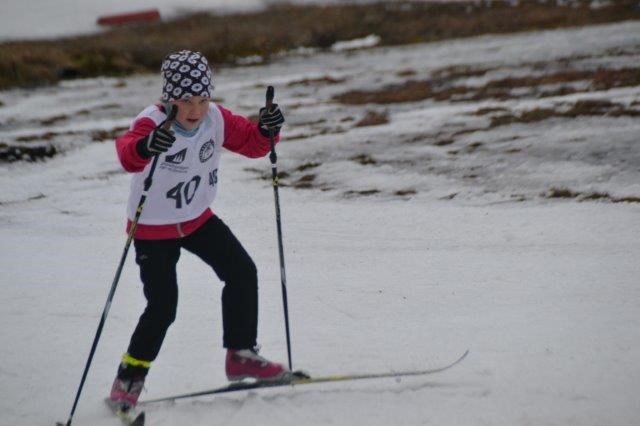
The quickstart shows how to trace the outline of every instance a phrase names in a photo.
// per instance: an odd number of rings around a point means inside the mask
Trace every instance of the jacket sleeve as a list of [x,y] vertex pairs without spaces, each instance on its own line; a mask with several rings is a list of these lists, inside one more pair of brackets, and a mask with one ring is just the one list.
[[130,130],[116,139],[116,148],[119,160],[126,171],[134,173],[142,171],[151,160],[143,158],[138,154],[136,147],[137,142],[151,133],[155,129],[156,125],[153,120],[147,117],[143,117],[135,121]]
[[[224,139],[223,146],[231,151],[235,152],[250,158],[256,158],[263,157],[270,152],[270,139],[261,134],[256,123],[243,116],[234,114],[230,111],[223,107],[218,105],[218,107],[223,117],[224,123]],[[279,142],[279,135],[275,139],[275,143]]]

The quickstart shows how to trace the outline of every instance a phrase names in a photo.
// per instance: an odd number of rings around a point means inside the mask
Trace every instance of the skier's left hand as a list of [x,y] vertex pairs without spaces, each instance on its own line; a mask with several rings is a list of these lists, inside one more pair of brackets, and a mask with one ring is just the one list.
[[268,111],[266,107],[261,108],[259,112],[259,122],[258,124],[261,134],[268,138],[269,135],[269,131],[271,128],[274,136],[278,135],[280,129],[285,121],[283,114],[277,103],[272,105]]

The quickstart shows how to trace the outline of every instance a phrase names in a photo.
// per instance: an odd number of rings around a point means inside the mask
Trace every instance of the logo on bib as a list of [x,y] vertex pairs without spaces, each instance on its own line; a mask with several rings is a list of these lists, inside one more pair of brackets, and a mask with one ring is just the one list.
[[202,163],[206,162],[208,160],[213,156],[215,147],[213,139],[210,139],[210,140],[204,143],[201,148],[199,154],[199,158]]
[[174,154],[169,156],[165,156],[165,160],[167,163],[176,164],[180,164],[185,160],[187,151],[187,148],[186,148]]

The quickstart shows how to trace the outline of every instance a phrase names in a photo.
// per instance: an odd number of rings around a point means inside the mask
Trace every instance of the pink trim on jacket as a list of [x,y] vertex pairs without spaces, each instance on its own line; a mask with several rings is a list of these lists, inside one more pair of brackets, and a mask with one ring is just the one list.
[[[209,219],[214,215],[211,209],[207,208],[200,216],[192,220],[180,223],[160,225],[150,225],[138,224],[135,235],[135,239],[150,240],[175,239],[187,236],[193,233]],[[127,225],[126,229],[127,233],[130,231],[132,224],[132,220],[127,220]]]
[[[270,152],[270,140],[261,134],[256,123],[252,122],[244,116],[234,114],[226,108],[217,105],[223,117],[225,128],[223,146],[231,151],[250,158],[261,158]],[[116,149],[119,160],[126,171],[132,173],[141,172],[151,160],[142,158],[138,153],[136,147],[137,142],[148,135],[155,129],[156,125],[153,120],[147,117],[143,117],[133,123],[132,128],[116,139]],[[208,207],[200,216],[192,220],[176,224],[152,225],[138,224],[135,234],[136,239],[152,240],[181,238],[193,233],[214,214]],[[132,224],[131,220],[127,220],[127,234]],[[157,105],[158,109],[163,110],[162,105]],[[276,137],[276,144],[280,137]]]

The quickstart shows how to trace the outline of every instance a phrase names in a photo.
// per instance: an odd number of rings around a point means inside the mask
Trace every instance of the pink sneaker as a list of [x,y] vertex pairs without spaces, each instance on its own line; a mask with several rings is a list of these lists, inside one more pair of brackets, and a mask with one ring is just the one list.
[[289,371],[283,365],[269,361],[257,354],[257,350],[251,349],[236,350],[228,349],[226,357],[226,372],[227,378],[231,381],[238,381],[247,378],[253,378],[258,380],[275,381],[284,378]]
[[123,404],[129,407],[135,407],[144,385],[145,379],[144,377],[138,377],[131,379],[121,379],[116,377],[113,383],[109,399],[112,403]]

